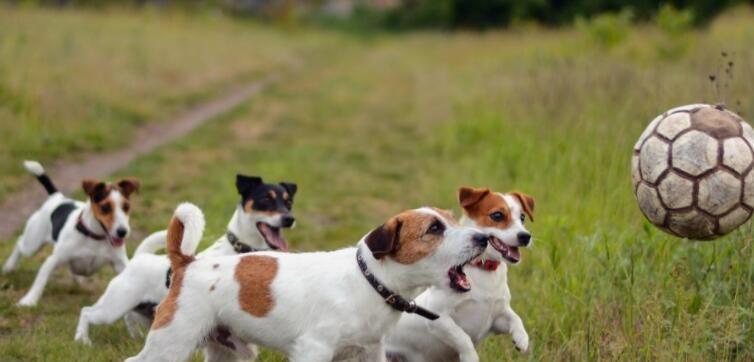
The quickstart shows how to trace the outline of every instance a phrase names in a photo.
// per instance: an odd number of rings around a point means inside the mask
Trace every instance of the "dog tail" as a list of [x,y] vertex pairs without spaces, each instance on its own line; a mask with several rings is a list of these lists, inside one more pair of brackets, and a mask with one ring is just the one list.
[[50,178],[47,176],[43,167],[38,161],[28,160],[23,163],[28,172],[32,173],[44,187],[48,194],[51,195],[58,192],[58,190],[52,182]]
[[133,255],[135,256],[141,254],[155,254],[159,250],[165,248],[166,244],[167,236],[167,230],[163,230],[154,233],[150,235],[141,242],[135,251]]
[[205,224],[204,216],[201,210],[196,206],[190,203],[182,203],[177,208],[167,230],[167,240],[166,244],[168,257],[174,270],[185,266],[194,260],[194,254],[202,237]]

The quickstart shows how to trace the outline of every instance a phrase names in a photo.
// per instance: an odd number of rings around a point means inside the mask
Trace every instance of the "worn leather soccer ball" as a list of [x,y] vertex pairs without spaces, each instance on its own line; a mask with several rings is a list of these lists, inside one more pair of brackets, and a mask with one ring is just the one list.
[[655,118],[644,131],[635,146],[632,161],[632,173],[633,187],[640,209],[650,222],[663,230],[676,236],[697,240],[711,240],[728,233],[748,220],[754,209],[754,129],[736,114],[722,107],[704,104],[694,104],[672,109]]

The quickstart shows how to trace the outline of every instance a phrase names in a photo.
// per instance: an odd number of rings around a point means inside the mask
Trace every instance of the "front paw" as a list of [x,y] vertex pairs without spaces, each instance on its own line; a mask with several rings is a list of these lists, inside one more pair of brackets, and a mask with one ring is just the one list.
[[460,362],[479,362],[479,358],[475,351],[474,353],[469,353],[461,354],[460,357]]
[[75,341],[87,346],[91,346],[92,344],[92,342],[88,336],[84,335],[77,334],[75,337]]
[[37,305],[37,299],[26,296],[27,297],[22,298],[16,305],[19,307],[33,307]]
[[517,350],[523,353],[527,352],[529,348],[529,338],[527,332],[523,329],[519,329],[521,330],[514,331],[512,334],[513,341]]

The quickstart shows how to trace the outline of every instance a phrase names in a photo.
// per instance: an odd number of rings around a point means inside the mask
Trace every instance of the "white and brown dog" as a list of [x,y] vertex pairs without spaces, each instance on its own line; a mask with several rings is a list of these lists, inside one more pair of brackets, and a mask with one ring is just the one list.
[[18,303],[19,306],[32,306],[36,305],[52,272],[60,265],[67,265],[75,277],[88,276],[99,270],[104,264],[111,264],[117,272],[121,272],[126,266],[128,262],[124,241],[130,231],[129,221],[130,203],[129,197],[139,189],[139,182],[133,179],[124,179],[112,184],[89,179],[83,181],[82,186],[89,199],[85,202],[76,201],[68,198],[58,191],[39,163],[34,161],[26,161],[24,165],[28,171],[35,175],[50,195],[40,208],[28,219],[23,232],[17,241],[15,248],[3,267],[5,273],[14,270],[22,256],[31,256],[47,243],[52,243],[54,247],[52,254],[44,261],[29,291]]
[[[90,325],[112,324],[123,316],[132,338],[139,334],[139,324],[147,326],[152,322],[155,306],[167,296],[170,270],[170,263],[167,256],[155,254],[157,250],[165,248],[167,231],[159,231],[146,238],[136,250],[131,261],[124,271],[111,280],[107,288],[96,304],[82,308],[74,340],[87,344],[91,344],[88,332]],[[238,174],[236,178],[236,187],[241,199],[228,225],[226,233],[197,257],[230,255],[265,250],[277,250],[286,251],[289,247],[281,234],[281,228],[291,228],[294,224],[295,220],[291,212],[297,185],[293,183],[284,182],[276,184],[264,183],[261,177],[252,177]],[[234,352],[245,358],[254,358],[256,354],[255,348],[238,345],[238,351],[224,351],[220,347],[214,354],[227,354],[231,357]]]
[[473,260],[467,271],[470,282],[465,284],[451,283],[441,287],[433,286],[417,298],[416,302],[441,315],[438,320],[431,322],[409,315],[404,315],[397,326],[387,339],[388,360],[395,362],[463,361],[467,362],[479,360],[474,346],[491,334],[510,333],[517,350],[526,351],[529,346],[528,336],[521,319],[510,306],[511,295],[507,283],[507,268],[504,262],[515,264],[520,261],[519,247],[529,245],[531,236],[524,224],[527,216],[533,220],[534,201],[532,197],[516,192],[505,194],[493,192],[488,189],[461,187],[459,191],[459,201],[464,213],[460,224],[476,227],[490,235],[490,244],[481,256]]
[[202,212],[189,203],[178,207],[168,229],[168,253],[174,272],[174,278],[167,298],[159,305],[143,350],[127,361],[184,361],[214,326],[223,325],[241,340],[266,346],[284,352],[292,362],[329,362],[357,349],[370,361],[385,361],[384,334],[398,322],[402,311],[421,313],[429,318],[436,316],[402,297],[413,297],[432,284],[446,284],[449,269],[457,270],[482,253],[487,246],[488,236],[473,228],[460,226],[445,212],[426,207],[403,212],[393,217],[361,239],[355,247],[329,252],[296,253],[262,252],[244,255],[194,258],[193,254],[202,232]]

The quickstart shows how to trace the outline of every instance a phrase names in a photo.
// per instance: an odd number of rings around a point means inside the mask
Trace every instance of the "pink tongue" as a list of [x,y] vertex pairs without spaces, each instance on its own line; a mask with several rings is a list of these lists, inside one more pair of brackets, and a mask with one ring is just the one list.
[[124,244],[124,239],[120,238],[109,237],[112,246],[113,245],[114,247],[118,247]]
[[520,260],[520,255],[519,248],[517,247],[509,247],[509,251],[508,256],[512,259],[516,260],[516,261]]
[[288,247],[286,241],[280,236],[279,230],[275,231],[268,225],[264,223],[260,223],[259,226],[260,231],[263,233],[267,243],[274,249],[282,251],[287,251]]

